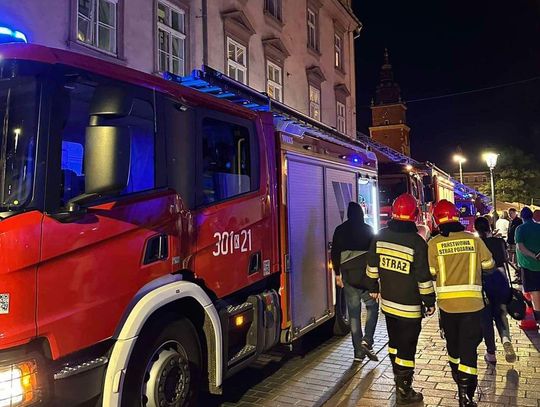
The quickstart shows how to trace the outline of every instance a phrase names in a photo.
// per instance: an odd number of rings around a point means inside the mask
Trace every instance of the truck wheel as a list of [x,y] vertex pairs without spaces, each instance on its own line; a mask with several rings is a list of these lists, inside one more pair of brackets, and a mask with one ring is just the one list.
[[336,286],[336,302],[334,322],[333,327],[333,331],[334,335],[341,336],[347,335],[350,331],[350,324],[348,312],[346,302],[344,289]]
[[139,337],[134,349],[128,365],[126,378],[123,386],[122,399],[122,407],[182,407],[195,406],[201,378],[201,350],[197,333],[192,323],[186,317],[178,320],[157,322],[146,328]]

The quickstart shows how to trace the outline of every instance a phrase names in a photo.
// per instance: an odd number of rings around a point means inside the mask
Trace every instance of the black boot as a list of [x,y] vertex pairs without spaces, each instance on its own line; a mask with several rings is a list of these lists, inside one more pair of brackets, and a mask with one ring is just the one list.
[[412,386],[414,371],[402,371],[396,372],[395,380],[396,382],[396,405],[406,405],[421,402],[423,399],[423,395],[420,393],[412,389]]
[[477,383],[477,379],[467,378],[466,379],[460,378],[458,383],[459,399],[459,407],[476,407],[477,403],[474,400],[474,396],[476,391]]

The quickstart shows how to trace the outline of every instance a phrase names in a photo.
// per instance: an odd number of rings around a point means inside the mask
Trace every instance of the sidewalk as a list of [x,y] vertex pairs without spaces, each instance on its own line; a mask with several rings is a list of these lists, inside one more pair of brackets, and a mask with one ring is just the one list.
[[[510,364],[505,361],[501,346],[498,342],[498,361],[496,368],[488,367],[483,358],[485,348],[483,344],[479,347],[479,389],[480,399],[479,406],[531,406],[540,407],[540,354],[531,341],[538,343],[538,333],[533,334],[530,340],[512,319],[511,324],[512,340],[518,356],[516,363]],[[452,379],[443,340],[438,332],[438,319],[432,316],[424,325],[419,342],[416,363],[415,389],[424,392],[424,406],[457,406],[457,389]],[[386,348],[379,353],[380,362],[370,362],[324,405],[329,407],[368,406],[395,406],[393,374]]]

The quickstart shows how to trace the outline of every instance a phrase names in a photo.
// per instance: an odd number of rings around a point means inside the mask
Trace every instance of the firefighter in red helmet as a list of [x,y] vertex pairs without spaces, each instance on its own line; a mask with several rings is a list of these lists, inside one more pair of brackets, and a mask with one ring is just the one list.
[[433,314],[435,310],[435,296],[432,278],[429,269],[427,254],[427,244],[419,234],[415,222],[419,212],[417,200],[411,194],[402,194],[392,204],[392,221],[375,236],[368,253],[368,264],[366,273],[371,282],[370,292],[375,296],[380,282],[380,306],[385,315],[389,339],[389,354],[392,362],[396,385],[396,404],[401,405],[415,403],[423,400],[423,395],[412,389],[415,363],[415,354],[423,316]]
[[446,340],[448,356],[454,380],[458,386],[460,406],[476,406],[474,399],[477,383],[477,348],[482,339],[481,316],[484,305],[481,274],[483,270],[492,269],[495,265],[490,252],[481,239],[466,231],[459,221],[459,212],[455,205],[446,200],[442,200],[435,206],[433,215],[441,233],[429,241],[428,248],[430,271],[436,279],[436,286],[438,306],[440,311],[441,325]]

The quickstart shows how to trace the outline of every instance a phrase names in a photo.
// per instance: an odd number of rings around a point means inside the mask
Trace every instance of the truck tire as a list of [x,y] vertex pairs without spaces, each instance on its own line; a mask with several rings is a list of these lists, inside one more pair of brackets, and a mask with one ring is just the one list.
[[343,336],[347,335],[350,331],[350,323],[347,309],[344,289],[336,286],[336,300],[335,313],[333,327],[333,334],[337,336]]
[[122,407],[189,407],[197,405],[197,398],[201,380],[202,361],[200,344],[197,332],[192,323],[186,318],[173,320],[169,319],[158,321],[145,328],[137,341],[128,365],[126,377],[123,387],[122,396]]

